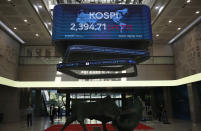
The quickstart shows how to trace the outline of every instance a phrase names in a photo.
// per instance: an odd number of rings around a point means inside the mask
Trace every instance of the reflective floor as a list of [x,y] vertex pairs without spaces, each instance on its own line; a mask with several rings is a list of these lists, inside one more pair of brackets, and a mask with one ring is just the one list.
[[[171,124],[164,124],[160,122],[156,121],[154,121],[140,122],[144,124],[152,127],[156,129],[152,130],[153,131],[201,131],[201,124],[196,124],[198,125],[193,124],[189,121],[177,120],[173,120],[169,123]],[[33,119],[33,123],[32,127],[27,127],[26,122],[27,121],[23,121],[14,123],[0,124],[0,131],[42,131],[46,129],[51,126],[51,123],[48,117],[46,118],[40,117],[42,118],[35,118]],[[61,118],[63,119],[55,119],[54,125],[55,124],[62,124],[65,122],[65,118]],[[148,131],[146,130],[139,130],[142,131]]]

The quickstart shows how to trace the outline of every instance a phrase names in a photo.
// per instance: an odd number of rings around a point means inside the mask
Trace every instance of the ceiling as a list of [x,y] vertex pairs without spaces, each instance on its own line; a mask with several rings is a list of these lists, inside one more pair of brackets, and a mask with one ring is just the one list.
[[[12,1],[4,0],[0,0],[0,20],[2,21],[13,31],[23,40],[29,45],[50,45],[51,43],[51,36],[41,20],[40,19],[40,18],[34,9],[30,1],[28,0],[10,0]],[[27,22],[24,21],[26,18]],[[39,1],[41,0],[37,0]]]
[[[26,45],[51,45],[51,33],[52,19],[51,14],[48,10],[46,4],[47,0],[0,0],[0,20],[2,21],[22,39],[26,42]],[[170,40],[175,36],[193,21],[201,15],[201,13],[195,14],[196,10],[201,12],[201,0],[191,0],[190,3],[187,3],[186,0],[151,0],[155,2],[151,5],[152,25],[154,43],[162,43],[167,44],[169,40]],[[61,2],[67,2],[68,0],[64,0]],[[169,23],[170,19],[173,22]],[[178,28],[182,28],[179,31]],[[129,1],[134,1],[132,0],[126,0]],[[27,22],[25,20],[26,18]]]
[[[201,16],[201,13],[197,14],[194,12],[199,11],[201,12],[201,0],[191,0],[191,1],[188,5],[186,1],[187,0],[156,0],[156,2],[153,7],[151,11],[152,11],[152,29],[153,33],[154,43],[163,43],[167,44],[168,40],[169,41],[192,22],[193,21],[200,16]],[[157,16],[158,10],[155,9],[156,6],[160,6],[161,8],[161,5],[165,6],[164,9],[161,14],[157,17],[154,16]],[[169,23],[169,21],[170,20],[173,22]],[[178,28],[181,28],[179,31]],[[159,35],[159,36],[157,35],[158,33]],[[155,21],[154,19],[155,17]]]

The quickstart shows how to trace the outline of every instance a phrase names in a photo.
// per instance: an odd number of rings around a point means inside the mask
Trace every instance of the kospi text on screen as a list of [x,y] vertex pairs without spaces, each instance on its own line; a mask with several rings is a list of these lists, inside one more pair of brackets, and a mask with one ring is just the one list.
[[54,7],[53,22],[53,41],[66,40],[77,40],[81,39],[86,40],[97,40],[95,39],[104,40],[115,40],[119,39],[124,40],[122,39],[139,40],[148,40],[152,41],[151,21],[150,18],[150,10],[148,6],[142,5],[112,5],[76,4],[61,4]]

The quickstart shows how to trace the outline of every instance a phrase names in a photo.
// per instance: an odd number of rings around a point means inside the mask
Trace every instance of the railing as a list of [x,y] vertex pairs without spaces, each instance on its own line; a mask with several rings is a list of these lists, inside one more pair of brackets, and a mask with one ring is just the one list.
[[[20,59],[20,64],[23,65],[28,65],[37,64],[42,65],[40,64],[54,65],[62,62],[62,58],[60,57],[42,57],[42,56],[40,57],[36,56],[38,57],[31,56],[33,57],[25,56],[21,56]],[[174,57],[172,56],[151,56],[150,59],[147,60],[141,63],[140,64],[140,65],[155,64],[157,65],[162,64],[174,64]]]

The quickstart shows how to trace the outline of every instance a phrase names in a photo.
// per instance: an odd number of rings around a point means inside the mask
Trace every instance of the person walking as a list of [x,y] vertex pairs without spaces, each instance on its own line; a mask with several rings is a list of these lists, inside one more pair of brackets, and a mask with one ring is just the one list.
[[160,121],[162,121],[162,115],[164,108],[163,104],[160,104],[159,108],[158,119]]
[[59,118],[61,118],[62,117],[61,112],[61,108],[62,107],[58,106],[58,111],[57,109],[58,117]]
[[32,119],[33,109],[31,105],[29,105],[26,111],[27,113],[27,127],[33,126],[32,125]]
[[168,122],[167,113],[165,107],[163,107],[162,114],[162,115],[161,119],[164,124],[171,124]]
[[51,124],[54,124],[54,117],[56,113],[54,105],[51,105],[50,108],[50,116]]

